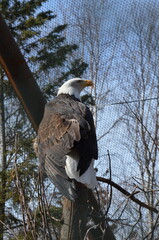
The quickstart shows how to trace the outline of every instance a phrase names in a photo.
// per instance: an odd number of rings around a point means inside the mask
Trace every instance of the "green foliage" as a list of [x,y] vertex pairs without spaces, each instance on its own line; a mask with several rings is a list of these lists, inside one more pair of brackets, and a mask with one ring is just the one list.
[[[54,50],[52,46],[52,51],[51,48],[49,52],[48,47],[47,48],[45,44],[38,52],[38,54],[37,56],[33,56],[29,59],[33,62],[36,63],[36,62],[40,63],[37,73],[41,72],[42,71],[44,72],[49,71],[49,70],[58,66],[62,67],[63,65],[64,67],[64,62],[66,61],[67,55],[73,53],[71,52],[77,49],[77,45],[74,45],[76,44],[69,46],[71,45],[60,46],[63,41],[63,39],[61,38],[59,39],[55,39],[55,42],[57,42],[56,50],[55,48]],[[55,36],[52,36],[51,41],[53,41],[54,37]],[[54,33],[50,33],[51,35]],[[49,42],[48,40],[48,44],[50,44]],[[59,47],[58,49],[57,47],[58,45]],[[44,42],[43,43],[44,45]],[[46,42],[45,43],[46,45]]]
[[70,70],[70,74],[77,76],[75,77],[80,77],[86,69],[88,66],[88,64],[84,62],[81,61],[81,59],[75,59],[71,64]]
[[[47,216],[49,222],[50,219],[49,218],[51,215],[52,219],[51,217],[52,224],[54,224],[54,226],[59,227],[61,223],[62,213],[62,208],[60,207],[56,207],[58,206],[51,205],[49,209],[50,211],[50,216],[48,214]],[[40,209],[36,209],[36,216],[37,222],[36,227],[39,228],[41,227],[42,218],[41,211]]]
[[31,0],[29,1],[5,0],[0,3],[0,9],[3,13],[4,19],[6,20],[9,27],[16,40],[21,47],[26,59],[28,59],[28,63],[31,69],[32,69],[37,80],[39,79],[39,77],[45,73],[45,77],[51,70],[57,67],[61,67],[61,76],[57,76],[57,78],[67,79],[70,76],[81,76],[85,70],[87,65],[79,59],[76,59],[72,62],[68,62],[66,66],[67,58],[79,47],[75,44],[66,44],[66,39],[62,34],[67,27],[67,24],[56,26],[52,29],[49,30],[47,26],[51,22],[53,26],[53,21],[56,16],[52,11],[43,11],[39,12],[40,7],[41,9],[42,4],[46,2],[46,0]]
[[95,105],[95,101],[92,96],[93,95],[88,94],[84,94],[86,95],[83,95],[81,99],[83,103],[84,102],[86,105],[90,105],[94,106]]
[[81,59],[74,59],[76,60],[72,61],[68,71],[66,73],[62,72],[62,77],[58,78],[59,83],[61,84],[61,81],[65,80],[63,79],[68,79],[69,76],[72,75],[70,76],[80,77],[86,69],[88,65],[88,64],[84,62],[83,63]]
[[52,219],[54,224],[57,226],[59,226],[61,224],[62,212],[62,208],[61,207],[57,207],[52,205],[50,208],[50,213],[52,217],[53,215],[53,219]]

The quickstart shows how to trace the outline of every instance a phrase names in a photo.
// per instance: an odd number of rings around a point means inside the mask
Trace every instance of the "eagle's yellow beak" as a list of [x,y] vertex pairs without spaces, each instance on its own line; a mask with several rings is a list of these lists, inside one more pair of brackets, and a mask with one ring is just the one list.
[[84,87],[91,86],[93,87],[93,82],[90,80],[85,80],[84,83]]

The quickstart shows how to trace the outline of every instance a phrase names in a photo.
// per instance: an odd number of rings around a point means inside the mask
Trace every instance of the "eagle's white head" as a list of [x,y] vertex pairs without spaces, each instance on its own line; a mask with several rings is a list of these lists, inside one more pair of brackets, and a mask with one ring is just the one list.
[[75,96],[75,98],[79,99],[80,101],[80,94],[83,89],[88,86],[93,86],[93,82],[90,80],[86,80],[78,78],[74,78],[72,79],[71,79],[67,81],[60,87],[57,95],[62,94],[67,94]]

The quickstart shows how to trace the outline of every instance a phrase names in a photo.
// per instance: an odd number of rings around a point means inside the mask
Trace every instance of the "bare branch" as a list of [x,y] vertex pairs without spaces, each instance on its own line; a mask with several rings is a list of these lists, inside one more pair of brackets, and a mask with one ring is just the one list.
[[97,177],[97,179],[98,181],[103,182],[109,184],[114,187],[128,197],[133,201],[140,205],[140,206],[145,208],[151,211],[156,213],[157,214],[158,214],[158,210],[157,209],[146,204],[133,196],[139,192],[131,193],[130,193],[120,186],[114,182],[109,179],[108,179],[101,177]]

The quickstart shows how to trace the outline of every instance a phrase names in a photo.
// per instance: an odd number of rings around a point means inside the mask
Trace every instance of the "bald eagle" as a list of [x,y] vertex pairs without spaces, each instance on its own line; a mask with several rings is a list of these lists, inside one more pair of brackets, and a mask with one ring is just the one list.
[[98,185],[93,167],[94,163],[94,159],[98,159],[98,153],[97,142],[93,118],[91,112],[87,106],[81,102],[80,95],[81,92],[85,87],[94,85],[91,80],[84,80],[77,77],[66,82],[60,87],[56,98],[52,101],[46,104],[43,118],[38,129],[38,135],[35,141],[34,146],[36,154],[39,159],[42,168],[64,196],[71,200],[75,200],[76,196],[76,188],[74,182],[75,180],[83,184],[92,189]]

